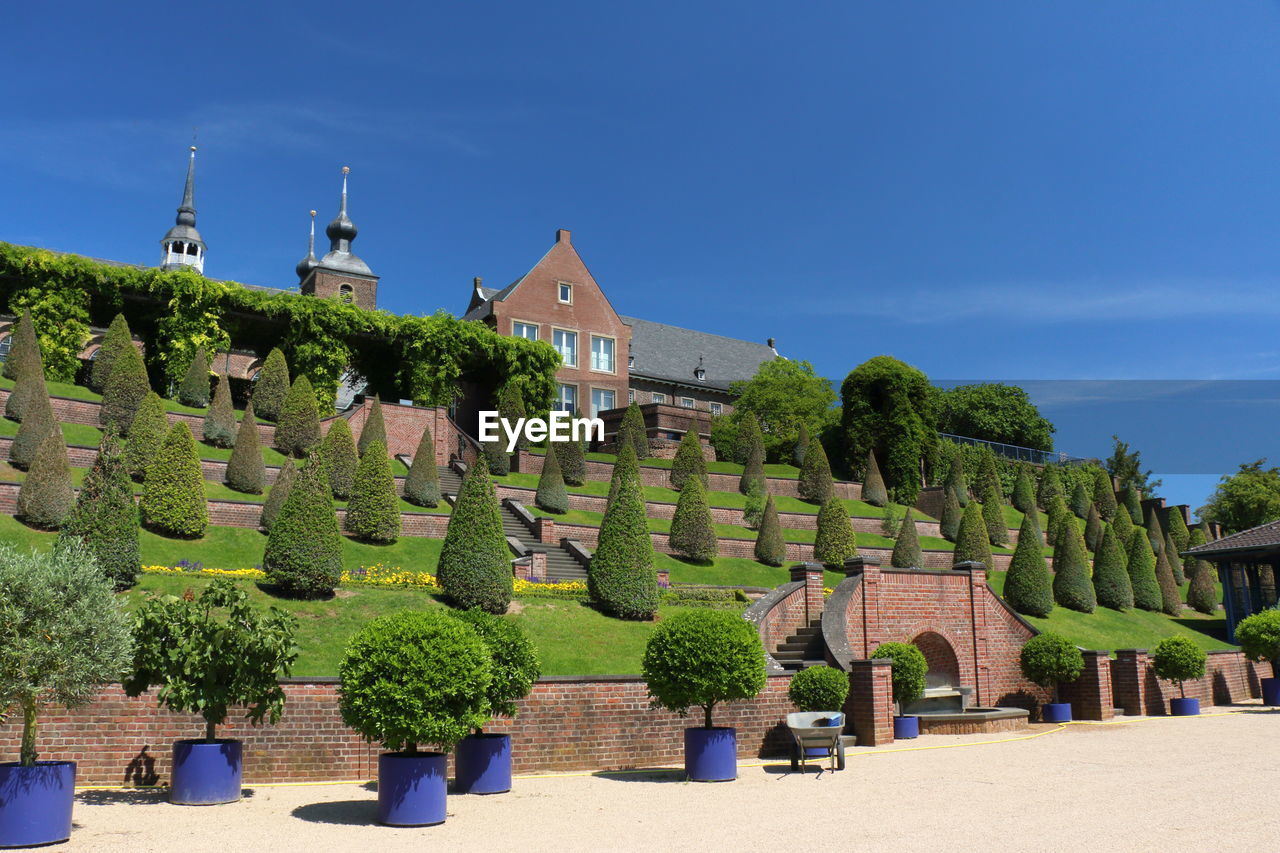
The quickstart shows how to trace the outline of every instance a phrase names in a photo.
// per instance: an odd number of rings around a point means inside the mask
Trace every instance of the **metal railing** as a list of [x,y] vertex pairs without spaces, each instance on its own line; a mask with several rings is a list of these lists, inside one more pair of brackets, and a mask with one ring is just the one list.
[[975,438],[944,433],[939,432],[939,437],[960,444],[974,446],[988,446],[997,456],[1015,461],[1022,461],[1037,465],[1055,464],[1070,465],[1082,465],[1095,460],[1073,456],[1061,451],[1046,451]]

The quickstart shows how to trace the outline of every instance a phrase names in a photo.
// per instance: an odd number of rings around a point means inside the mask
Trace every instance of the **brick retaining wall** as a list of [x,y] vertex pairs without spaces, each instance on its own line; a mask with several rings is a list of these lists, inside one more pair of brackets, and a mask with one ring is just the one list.
[[[1111,679],[1115,705],[1127,714],[1165,715],[1169,713],[1169,699],[1181,696],[1177,685],[1158,679],[1155,674],[1150,653],[1144,649],[1117,650],[1111,666]],[[1260,679],[1273,676],[1271,664],[1249,662],[1240,651],[1209,652],[1204,678],[1184,684],[1187,698],[1199,698],[1203,706],[1236,704],[1244,699],[1261,696]]]

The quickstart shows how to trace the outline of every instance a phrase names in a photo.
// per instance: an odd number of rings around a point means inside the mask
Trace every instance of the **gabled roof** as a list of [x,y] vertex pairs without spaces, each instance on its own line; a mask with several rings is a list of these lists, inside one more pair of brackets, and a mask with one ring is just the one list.
[[[728,391],[731,382],[751,379],[762,363],[779,357],[775,350],[766,344],[751,342],[630,317],[622,316],[621,320],[632,328],[631,355],[635,359],[628,372],[634,377],[677,383],[695,388],[704,387]],[[705,371],[705,379],[698,380],[694,372],[700,365]]]
[[1190,548],[1182,553],[1201,557],[1224,555],[1248,551],[1280,549],[1280,519],[1226,536],[1220,539]]

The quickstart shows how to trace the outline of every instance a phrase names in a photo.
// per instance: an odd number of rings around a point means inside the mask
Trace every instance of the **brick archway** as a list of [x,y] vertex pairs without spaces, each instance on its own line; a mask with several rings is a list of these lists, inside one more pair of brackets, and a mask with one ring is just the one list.
[[959,660],[951,644],[943,635],[933,631],[924,631],[910,642],[922,651],[928,665],[926,684],[927,688],[948,687],[957,687],[961,685]]

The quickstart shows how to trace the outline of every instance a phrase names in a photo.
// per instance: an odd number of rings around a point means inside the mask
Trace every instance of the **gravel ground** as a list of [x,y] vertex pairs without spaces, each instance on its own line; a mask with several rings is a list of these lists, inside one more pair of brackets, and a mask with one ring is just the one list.
[[791,773],[785,763],[744,764],[736,783],[687,784],[673,771],[521,778],[510,795],[450,797],[448,822],[432,828],[394,829],[372,825],[375,795],[372,784],[257,787],[238,804],[205,808],[169,806],[162,791],[83,791],[77,798],[74,839],[60,849],[104,851],[308,851],[481,850],[485,851],[738,850],[1046,851],[1247,850],[1274,849],[1280,841],[1280,817],[1274,802],[1280,783],[1280,713],[1240,707],[1240,712],[1195,718],[1127,718],[1110,725],[1035,726],[1024,739],[992,743],[998,736],[928,736],[882,748],[853,750],[845,772]]

